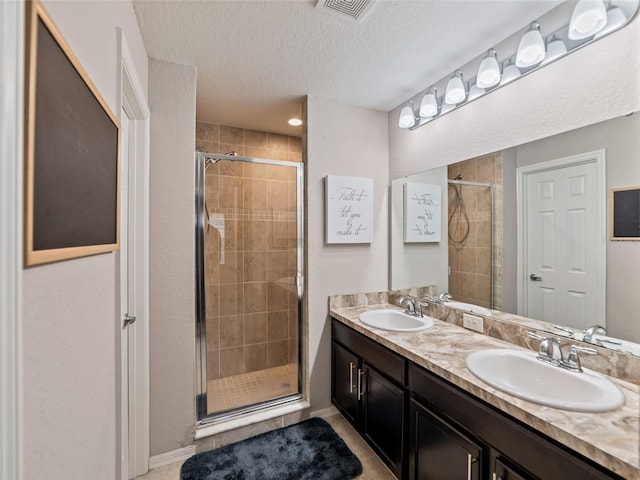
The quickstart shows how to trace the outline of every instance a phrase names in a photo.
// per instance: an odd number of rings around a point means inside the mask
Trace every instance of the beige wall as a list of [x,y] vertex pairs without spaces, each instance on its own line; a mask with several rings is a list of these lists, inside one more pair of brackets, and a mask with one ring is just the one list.
[[640,110],[640,14],[626,27],[570,55],[448,114],[413,131],[398,128],[399,107],[389,113],[390,175],[392,179],[496,151]]
[[151,113],[151,133],[149,250],[150,274],[150,454],[154,455],[192,444],[195,421],[194,395],[195,361],[195,242],[194,222],[195,202],[195,173],[194,154],[196,70],[192,67],[151,59],[149,63],[149,102]]
[[[505,171],[505,182],[515,186],[515,168],[601,149],[606,149],[606,189],[640,185],[640,136],[640,113],[630,116],[618,118],[512,148],[513,165]],[[624,242],[607,240],[607,328],[610,335],[640,342],[640,327],[638,317],[637,287],[640,283],[640,242]],[[510,258],[505,258],[509,278],[515,278],[516,252],[515,246],[507,250],[513,254]],[[516,232],[515,215],[510,215],[508,223],[505,217],[505,231]],[[515,190],[508,197],[505,191],[505,205],[516,205]],[[515,244],[516,238],[514,234],[504,239]],[[610,211],[607,206],[607,230]],[[608,231],[603,233],[608,238]]]
[[[116,296],[118,253],[110,253],[26,269],[23,278],[23,427],[24,479],[100,479],[111,480],[116,477],[117,436],[116,401],[116,342],[119,337]],[[117,27],[123,28],[134,59],[135,67],[146,94],[147,80],[147,59],[131,2],[68,2],[44,1],[45,7],[107,103],[116,114],[118,91]]]
[[[312,410],[330,406],[330,324],[328,314],[328,295],[387,290],[388,281],[388,158],[387,113],[347,105],[315,97],[307,97],[307,161],[306,170],[308,269],[306,289],[308,297],[308,333],[309,363]],[[357,245],[329,245],[324,243],[324,177],[328,174],[374,178],[374,236],[371,244]]]

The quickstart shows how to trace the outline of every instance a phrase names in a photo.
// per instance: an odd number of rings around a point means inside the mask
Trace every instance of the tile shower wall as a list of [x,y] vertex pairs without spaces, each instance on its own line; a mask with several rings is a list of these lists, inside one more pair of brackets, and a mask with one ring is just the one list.
[[[296,181],[294,168],[242,162],[220,161],[207,169],[205,180],[206,200],[210,218],[220,218],[218,229],[210,228],[205,245],[205,269],[207,360],[207,378],[211,380],[297,362],[297,302],[293,279],[296,269]],[[277,160],[302,161],[301,138],[201,122],[197,122],[196,143],[198,149],[218,154],[235,151],[236,155]]]
[[[462,195],[469,220],[469,235],[461,245],[455,245],[449,238],[449,264],[450,268],[449,289],[455,299],[491,308],[491,287],[493,282],[494,294],[494,309],[502,309],[502,281],[503,263],[502,240],[503,231],[502,194],[502,152],[497,152],[454,164],[448,166],[448,178],[453,179],[460,174],[463,181],[495,184],[495,197],[494,214],[492,218],[490,187],[462,186]],[[458,211],[450,220],[449,231],[453,232],[456,228],[464,230],[466,222],[463,215]],[[450,216],[452,209],[452,203],[455,193],[453,188],[448,186]],[[495,236],[492,243],[492,229]],[[492,265],[492,249],[493,251],[493,268]]]

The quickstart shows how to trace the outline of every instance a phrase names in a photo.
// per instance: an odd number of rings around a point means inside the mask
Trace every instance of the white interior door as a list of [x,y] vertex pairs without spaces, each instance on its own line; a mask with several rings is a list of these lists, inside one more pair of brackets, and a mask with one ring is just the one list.
[[[118,371],[119,402],[118,407],[118,470],[120,479],[134,478],[147,472],[149,461],[149,356],[148,319],[149,287],[148,235],[149,203],[148,197],[149,181],[149,157],[150,113],[143,88],[136,71],[134,62],[123,32],[119,30],[118,50],[121,60],[120,68],[121,91],[119,108],[121,128],[121,201],[120,221],[121,237],[119,288],[119,320],[118,324],[120,339],[117,356],[119,360]],[[127,315],[136,318],[135,322],[125,326]]]
[[540,170],[527,173],[524,178],[524,225],[525,265],[519,279],[525,284],[524,315],[549,322],[583,330],[594,324],[605,324],[605,295],[604,286],[606,245],[603,240],[605,234],[601,220],[605,195],[599,188],[601,182],[598,162],[575,159],[571,164],[550,168],[541,165]]

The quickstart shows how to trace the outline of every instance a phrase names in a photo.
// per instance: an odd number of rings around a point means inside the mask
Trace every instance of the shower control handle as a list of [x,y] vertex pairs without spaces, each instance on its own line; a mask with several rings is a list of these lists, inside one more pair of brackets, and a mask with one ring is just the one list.
[[534,274],[532,274],[529,276],[530,280],[535,281],[542,281],[542,277],[540,277]]

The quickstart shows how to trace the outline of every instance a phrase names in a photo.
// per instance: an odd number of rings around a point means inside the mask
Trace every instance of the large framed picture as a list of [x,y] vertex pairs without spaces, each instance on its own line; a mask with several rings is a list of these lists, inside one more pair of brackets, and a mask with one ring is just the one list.
[[120,129],[118,121],[40,3],[40,1],[27,2],[25,153],[25,235],[24,262],[29,266],[113,251],[119,249],[119,196],[120,176],[119,153]]
[[374,180],[370,178],[353,177],[330,175],[326,175],[325,180],[325,228],[327,244],[371,243],[373,239],[373,198]]

